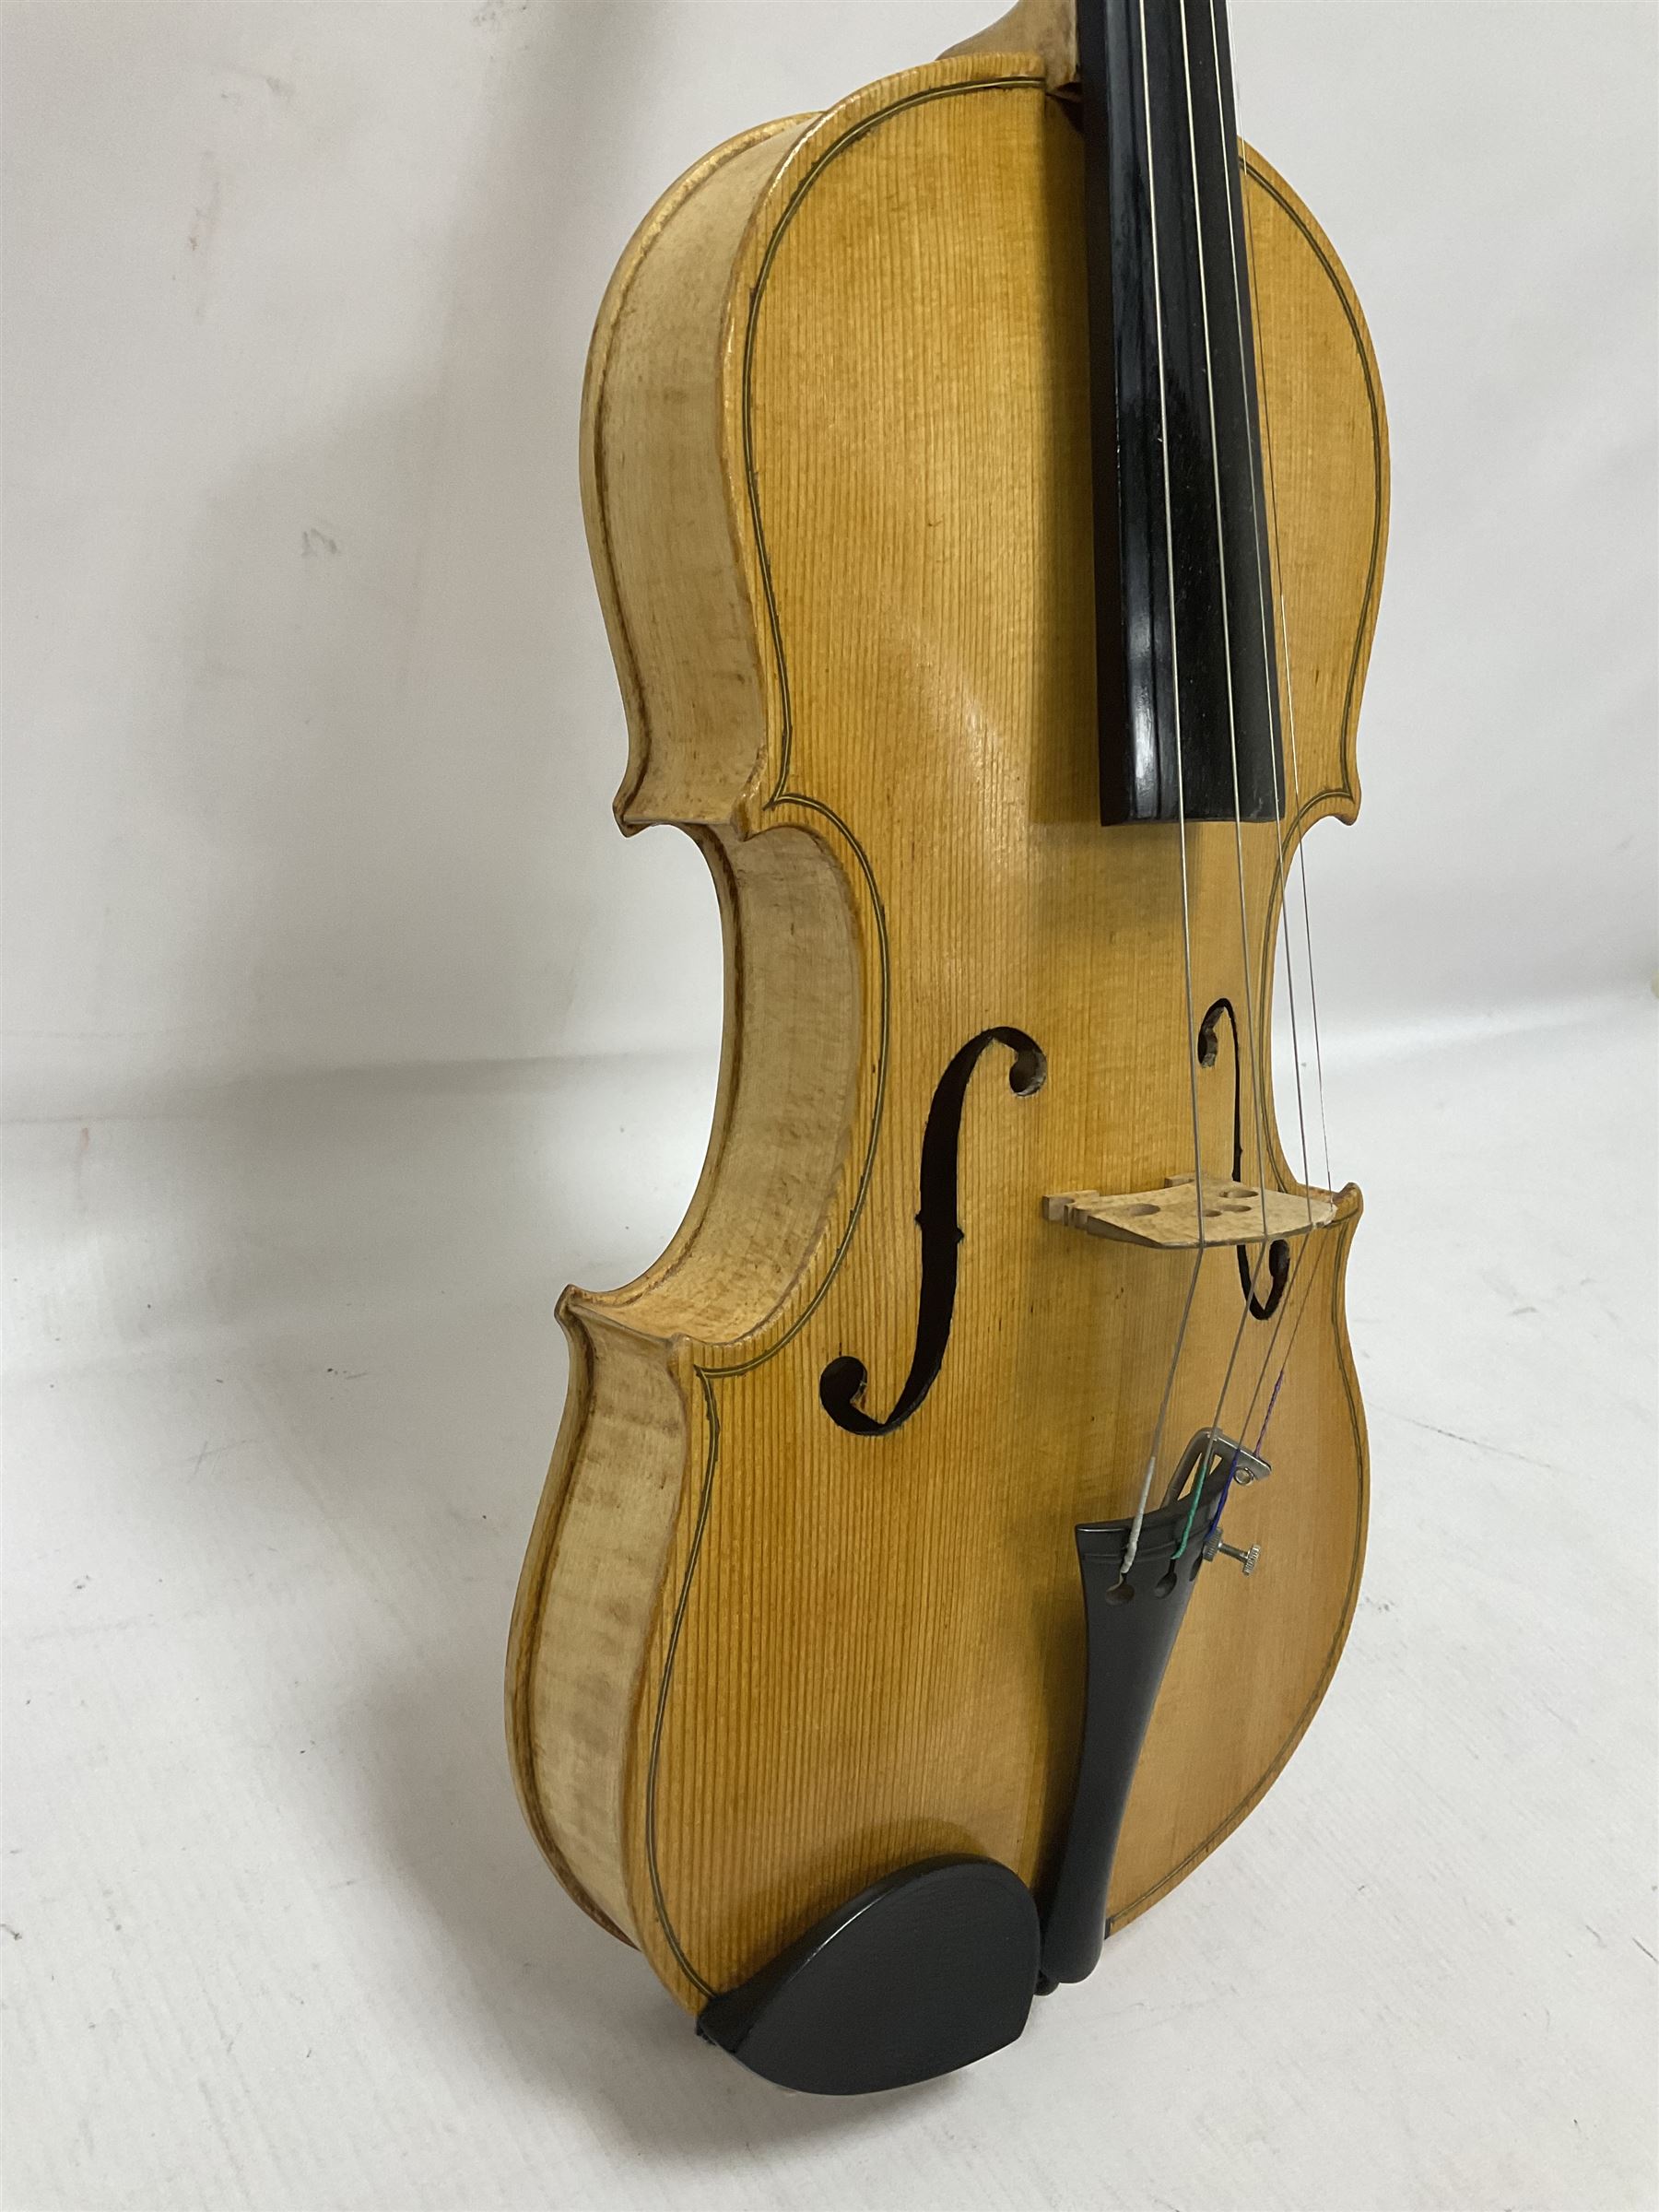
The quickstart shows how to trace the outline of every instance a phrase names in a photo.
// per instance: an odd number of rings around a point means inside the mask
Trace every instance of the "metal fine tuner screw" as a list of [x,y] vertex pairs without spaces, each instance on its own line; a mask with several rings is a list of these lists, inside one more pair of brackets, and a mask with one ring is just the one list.
[[1248,1577],[1253,1573],[1261,1555],[1261,1544],[1252,1544],[1246,1551],[1217,1539],[1214,1543],[1212,1554],[1225,1556],[1238,1562],[1244,1576]]

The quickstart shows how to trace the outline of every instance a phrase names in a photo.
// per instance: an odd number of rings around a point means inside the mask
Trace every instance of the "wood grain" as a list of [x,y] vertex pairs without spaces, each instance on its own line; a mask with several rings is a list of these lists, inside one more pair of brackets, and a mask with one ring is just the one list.
[[1077,75],[1076,0],[1015,0],[1015,5],[985,29],[947,49],[947,58],[979,54],[1036,56],[1046,84],[1054,91],[1074,84]]
[[[972,53],[930,65],[712,156],[648,220],[616,280],[596,335],[584,416],[589,527],[633,737],[620,819],[688,826],[712,865],[725,924],[728,1007],[722,1080],[705,1174],[675,1243],[634,1285],[562,1301],[573,1354],[570,1407],[524,1572],[509,1662],[510,1738],[525,1811],[565,1884],[695,2007],[875,1876],[935,1851],[985,1852],[1040,1883],[1066,1811],[1079,1722],[1081,1609],[1071,1529],[1132,1507],[1194,1266],[1189,1254],[1061,1232],[1041,1218],[1044,1192],[1159,1190],[1176,1175],[1228,1176],[1232,1079],[1200,1069],[1194,1131],[1181,902],[1182,832],[1172,824],[1101,830],[1097,819],[1079,144],[1036,54]],[[1329,1683],[1356,1597],[1366,1522],[1365,1431],[1342,1316],[1343,1269],[1360,1203],[1350,1185],[1324,1231],[1298,1241],[1282,1324],[1245,1324],[1232,1248],[1202,1258],[1168,1424],[1172,1449],[1212,1420],[1252,1442],[1271,1402],[1274,1477],[1230,1507],[1229,1537],[1264,1546],[1256,1575],[1204,1578],[1145,1749],[1113,1878],[1113,1924],[1161,1896],[1239,1821],[1282,1766]],[[1352,743],[1386,533],[1386,442],[1373,360],[1352,288],[1296,195],[1253,154],[1245,184],[1262,398],[1273,465],[1279,657],[1293,782],[1286,825],[1194,824],[1185,833],[1194,993],[1240,1008],[1245,1182],[1300,1190],[1274,1124],[1268,1047],[1274,936],[1286,864],[1311,822],[1358,809]],[[1041,1092],[1016,1098],[991,1052],[970,1086],[961,1136],[959,1291],[945,1367],[922,1409],[888,1437],[849,1436],[823,1413],[817,1379],[833,1358],[856,1355],[883,1413],[907,1371],[918,1299],[917,1163],[934,1087],[958,1047],[994,1023],[1028,1030],[1048,1055]]]

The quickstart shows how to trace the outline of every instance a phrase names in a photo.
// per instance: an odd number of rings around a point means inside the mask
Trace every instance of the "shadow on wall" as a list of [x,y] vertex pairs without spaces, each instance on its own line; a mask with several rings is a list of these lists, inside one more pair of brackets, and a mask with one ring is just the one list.
[[[789,2144],[879,2124],[887,2101],[788,2099],[704,2045],[637,1955],[586,1920],[540,1858],[514,1799],[502,1729],[502,1665],[511,1600],[563,1392],[551,1288],[567,1273],[592,1283],[625,1275],[665,1241],[694,1182],[710,1071],[655,1065],[601,1073],[623,1129],[605,1147],[592,1140],[593,1079],[478,1091],[418,1083],[293,1084],[237,1116],[177,1124],[176,1182],[218,1232],[222,1255],[207,1291],[216,1322],[255,1349],[248,1382],[276,1449],[246,1463],[238,1506],[242,1541],[297,1559],[296,1496],[311,1543],[327,1543],[332,1597],[350,1627],[306,1638],[290,1654],[300,1702],[330,1761],[330,1796],[359,1794],[378,1890],[440,1939],[401,1947],[390,1971],[441,1984],[476,2015],[483,2061],[538,2085],[552,2112],[573,2102],[609,2132],[690,2164],[729,2164],[734,2142]],[[660,1114],[688,1132],[653,1178],[636,1182],[625,1242],[603,1217],[623,1180],[623,1159]],[[284,1818],[300,1851],[318,1816],[352,1829],[350,1811],[326,1800],[290,1804]],[[189,1285],[152,1281],[159,1329],[191,1324]],[[409,2002],[371,1956],[365,1998],[374,2010]],[[935,2083],[905,2096],[951,2098],[961,2087]],[[185,1249],[201,1248],[200,1220],[179,1225]],[[343,1675],[338,1653],[368,1647],[359,1666]],[[341,1905],[343,1940],[360,1924]]]
[[[622,712],[582,531],[577,460],[580,389],[588,333],[632,206],[660,189],[660,149],[632,142],[629,56],[664,10],[582,6],[520,12],[486,6],[472,19],[494,48],[438,240],[346,206],[340,225],[361,234],[312,276],[298,235],[271,282],[293,290],[292,350],[273,391],[259,371],[263,420],[313,422],[305,439],[267,451],[213,492],[169,614],[181,626],[177,688],[142,741],[124,904],[150,907],[144,970],[162,979],[165,1074],[533,1058],[565,1053],[713,1043],[722,994],[715,907],[701,861],[680,837],[618,838],[608,810],[627,757]],[[224,210],[201,252],[234,253],[237,194],[300,190],[301,154],[223,183]],[[392,316],[358,294],[372,249],[386,242],[421,273],[393,269],[401,306]],[[237,338],[269,329],[269,315],[233,297],[223,312]],[[297,68],[278,125],[305,129],[306,73]],[[243,211],[249,232],[282,223],[280,205]],[[344,413],[317,400],[339,390],[366,395]],[[418,149],[377,143],[376,171]],[[215,314],[212,269],[196,267],[207,316]],[[376,89],[366,64],[351,90],[364,103]],[[369,167],[332,153],[329,171]]]

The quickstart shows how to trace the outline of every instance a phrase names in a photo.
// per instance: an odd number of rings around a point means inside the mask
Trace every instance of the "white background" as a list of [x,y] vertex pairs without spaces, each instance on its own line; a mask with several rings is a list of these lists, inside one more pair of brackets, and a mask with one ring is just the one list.
[[6,1029],[9,1126],[6,1966],[8,2201],[20,2207],[1053,2204],[1616,2207],[1653,2202],[1652,1071],[1654,781],[1656,15],[1647,5],[1235,5],[1241,121],[1328,227],[1371,318],[1394,439],[1394,531],[1360,746],[1365,812],[1310,853],[1335,1154],[1369,1191],[1351,1306],[1377,1460],[1372,1559],[1349,1658],[1311,1739],[1259,1815],[1005,2059],[913,2096],[834,2109],[779,2098],[697,2046],[640,1965],[569,1908],[517,1823],[500,1735],[505,1614],[563,1389],[554,1292],[623,1277],[661,1248],[691,1189],[708,1122],[721,989],[713,899],[690,845],[666,830],[623,843],[607,816],[625,742],[576,505],[575,424],[585,339],[609,268],[650,200],[713,142],[936,53],[991,12],[953,5],[42,5],[6,13],[5,314]]

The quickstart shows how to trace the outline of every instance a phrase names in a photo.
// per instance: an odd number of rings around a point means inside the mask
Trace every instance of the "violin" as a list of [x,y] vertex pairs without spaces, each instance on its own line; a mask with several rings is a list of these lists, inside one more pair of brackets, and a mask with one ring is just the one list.
[[950,54],[720,146],[670,188],[628,245],[597,317],[582,406],[583,512],[630,734],[620,829],[675,823],[698,842],[717,885],[727,978],[723,1063],[707,1160],[683,1225],[659,1261],[621,1289],[565,1292],[569,1400],[515,1603],[507,1675],[510,1748],[524,1816],[569,1895],[643,1957],[705,2039],[782,2087],[847,2095],[931,2077],[1018,2038],[1036,2000],[1089,1974],[1112,1935],[1170,1893],[1262,1800],[1330,1686],[1355,1606],[1365,1544],[1369,1462],[1343,1297],[1360,1194],[1329,1170],[1302,838],[1318,820],[1356,818],[1355,730],[1381,586],[1389,495],[1384,406],[1363,312],[1331,243],[1290,185],[1237,135],[1224,0],[1025,0]]

